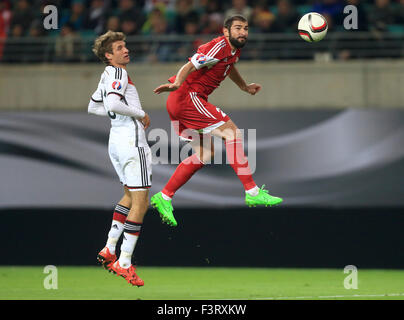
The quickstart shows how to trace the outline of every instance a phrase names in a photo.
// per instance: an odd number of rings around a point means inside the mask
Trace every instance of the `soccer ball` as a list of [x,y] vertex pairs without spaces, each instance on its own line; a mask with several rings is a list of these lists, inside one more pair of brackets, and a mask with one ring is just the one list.
[[315,12],[311,12],[302,16],[298,24],[298,30],[300,37],[304,40],[308,42],[317,42],[323,39],[327,33],[328,27],[327,20],[320,14]]

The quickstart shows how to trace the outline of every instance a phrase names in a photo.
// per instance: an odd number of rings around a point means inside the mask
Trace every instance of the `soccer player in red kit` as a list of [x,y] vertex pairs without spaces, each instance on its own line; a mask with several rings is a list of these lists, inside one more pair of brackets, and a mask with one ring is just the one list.
[[169,82],[158,87],[154,91],[155,93],[170,92],[167,101],[167,110],[174,127],[180,137],[189,138],[189,129],[200,134],[200,139],[194,139],[191,143],[195,153],[180,163],[162,191],[152,196],[151,201],[152,206],[158,210],[163,221],[172,226],[176,226],[177,222],[174,217],[171,200],[177,190],[187,182],[197,170],[201,169],[211,158],[214,152],[213,147],[206,147],[204,140],[211,139],[211,135],[222,138],[225,144],[227,159],[245,188],[245,201],[248,206],[265,205],[274,205],[283,202],[281,198],[272,196],[263,188],[258,188],[253,179],[243,147],[240,131],[228,115],[208,101],[208,97],[220,84],[228,76],[243,91],[253,95],[261,91],[261,85],[255,83],[247,84],[236,69],[235,64],[238,60],[241,52],[241,48],[245,45],[248,35],[248,21],[240,14],[226,19],[223,30],[223,35],[199,47],[197,52],[181,67],[176,76],[170,77]]

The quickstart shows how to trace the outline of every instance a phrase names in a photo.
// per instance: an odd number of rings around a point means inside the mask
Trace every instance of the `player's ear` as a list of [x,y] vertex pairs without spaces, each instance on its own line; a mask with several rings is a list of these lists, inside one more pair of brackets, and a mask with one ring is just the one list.
[[225,27],[223,27],[223,32],[224,36],[228,37],[229,35],[229,30]]
[[106,51],[105,56],[108,60],[111,60],[112,58],[112,54],[107,52]]

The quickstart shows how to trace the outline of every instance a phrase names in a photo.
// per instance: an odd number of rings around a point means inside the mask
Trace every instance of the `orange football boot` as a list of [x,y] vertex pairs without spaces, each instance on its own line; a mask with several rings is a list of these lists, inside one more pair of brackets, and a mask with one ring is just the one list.
[[119,265],[119,261],[117,261],[111,265],[110,270],[112,272],[119,276],[123,277],[129,284],[135,285],[139,287],[144,285],[144,281],[138,277],[135,271],[136,270],[134,266],[132,265],[128,268],[127,269],[123,268]]
[[97,258],[98,261],[105,269],[110,271],[110,269],[112,265],[116,260],[117,258],[116,254],[111,254],[109,249],[106,247],[105,247],[98,253]]

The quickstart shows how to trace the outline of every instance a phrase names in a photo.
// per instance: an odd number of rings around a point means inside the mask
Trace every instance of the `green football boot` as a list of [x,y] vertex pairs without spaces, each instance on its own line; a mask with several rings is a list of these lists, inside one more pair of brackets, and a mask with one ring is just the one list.
[[247,194],[246,193],[245,202],[249,207],[254,207],[258,205],[264,205],[267,207],[268,205],[271,206],[279,204],[284,200],[281,198],[269,195],[267,190],[264,189],[265,185],[263,185],[262,188],[259,188],[259,192],[257,196],[251,196]]
[[154,208],[158,211],[161,218],[163,222],[171,226],[177,226],[177,222],[174,217],[173,214],[174,209],[173,208],[171,202],[171,200],[165,200],[163,197],[161,192],[158,193],[152,196],[150,201],[153,208]]

